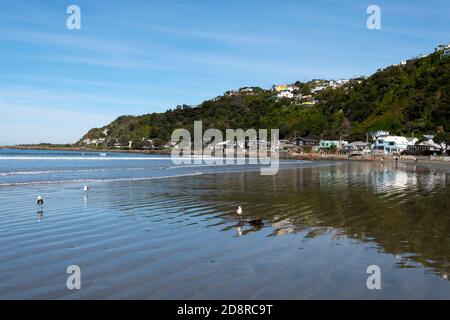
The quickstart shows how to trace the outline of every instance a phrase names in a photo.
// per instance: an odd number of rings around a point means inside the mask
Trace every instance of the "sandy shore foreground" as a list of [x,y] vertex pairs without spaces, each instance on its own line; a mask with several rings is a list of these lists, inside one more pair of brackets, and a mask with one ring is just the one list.
[[[382,270],[382,289],[376,293],[379,299],[448,299],[450,284],[448,280],[450,256],[448,202],[450,192],[447,173],[432,174],[429,166],[421,163],[411,165],[390,163],[354,161],[289,161],[293,167],[281,170],[275,176],[262,176],[257,170],[241,171],[223,166],[216,168],[218,174],[190,175],[198,170],[208,171],[207,166],[175,169],[169,158],[158,161],[101,161],[97,159],[75,162],[69,171],[65,160],[54,160],[47,162],[48,179],[69,178],[73,182],[56,184],[51,183],[3,188],[0,206],[0,299],[331,299],[374,299],[374,292],[367,289],[367,266],[375,264]],[[7,172],[18,170],[28,172],[41,165],[41,160],[2,161]],[[67,290],[67,270],[71,264],[81,269],[81,290]],[[150,172],[172,178],[158,179],[105,181],[104,178],[140,177]],[[103,180],[90,183],[91,189],[87,195],[83,190],[82,176],[96,177]],[[45,205],[41,211],[35,202],[37,193],[45,196]],[[244,209],[244,219],[237,219],[235,212],[240,204]],[[262,219],[263,227],[244,222],[248,220]],[[40,176],[29,175],[28,182]],[[127,169],[145,168],[136,172]]]

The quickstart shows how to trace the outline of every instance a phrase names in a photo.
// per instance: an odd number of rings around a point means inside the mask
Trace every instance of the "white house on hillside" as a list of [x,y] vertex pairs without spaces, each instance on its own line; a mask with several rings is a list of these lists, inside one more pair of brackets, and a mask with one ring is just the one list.
[[314,94],[323,90],[327,88],[327,86],[318,86],[313,88],[312,87],[311,92]]
[[292,92],[285,90],[287,91],[282,91],[277,94],[277,97],[280,98],[287,98],[291,99],[295,96],[294,95]]
[[449,49],[450,47],[450,43],[446,45],[439,45],[435,50],[436,52],[443,51],[446,49]]
[[274,85],[273,88],[276,92],[280,92],[287,91],[292,92],[296,90],[299,90],[299,87],[296,86],[291,84],[282,84],[278,85]]
[[88,138],[81,141],[84,145],[90,146],[88,145],[96,145],[98,148],[98,145],[104,143],[106,139],[104,138],[94,139],[90,139]]
[[445,52],[441,54],[440,58],[443,59],[441,58],[446,58],[450,57],[450,49],[448,49],[444,51]]

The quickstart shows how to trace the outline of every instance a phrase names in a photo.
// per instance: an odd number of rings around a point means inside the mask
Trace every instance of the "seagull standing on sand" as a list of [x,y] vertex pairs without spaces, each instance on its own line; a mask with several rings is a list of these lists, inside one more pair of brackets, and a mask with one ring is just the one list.
[[84,186],[84,192],[88,192],[89,191],[89,187],[88,186]]
[[41,196],[38,196],[37,199],[37,205],[41,207],[43,206],[44,202]]

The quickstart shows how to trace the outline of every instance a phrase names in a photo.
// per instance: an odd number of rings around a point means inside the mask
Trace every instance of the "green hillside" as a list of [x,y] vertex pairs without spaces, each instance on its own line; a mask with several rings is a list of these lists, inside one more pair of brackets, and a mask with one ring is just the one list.
[[[391,66],[377,72],[368,78],[354,79],[338,88],[327,88],[312,95],[315,105],[306,103],[295,98],[277,99],[274,91],[254,87],[250,93],[245,90],[228,93],[194,107],[185,105],[170,109],[163,113],[155,113],[138,116],[121,116],[105,127],[90,130],[82,139],[106,138],[109,143],[134,141],[134,147],[142,147],[142,140],[152,139],[158,143],[168,142],[172,131],[177,128],[192,129],[195,120],[203,120],[204,129],[213,127],[222,130],[229,128],[280,128],[280,138],[289,138],[300,136],[336,138],[342,136],[350,140],[365,139],[366,132],[379,129],[388,130],[393,133],[407,135],[414,133],[417,136],[424,133],[435,133],[437,126],[443,126],[445,130],[450,131],[450,58],[441,58],[439,53],[434,53],[426,57],[408,61],[405,65]],[[306,83],[297,82],[294,94],[306,96],[311,95],[311,89],[319,82],[311,81]],[[103,135],[104,129],[108,129],[107,136]]]

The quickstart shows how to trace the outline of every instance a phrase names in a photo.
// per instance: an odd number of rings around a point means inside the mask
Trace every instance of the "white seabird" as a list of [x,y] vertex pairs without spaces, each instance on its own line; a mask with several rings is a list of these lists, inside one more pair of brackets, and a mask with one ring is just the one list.
[[243,212],[242,207],[240,206],[238,206],[238,208],[236,212],[238,216],[242,216]]
[[88,192],[89,191],[89,187],[85,185],[84,188],[84,192]]

